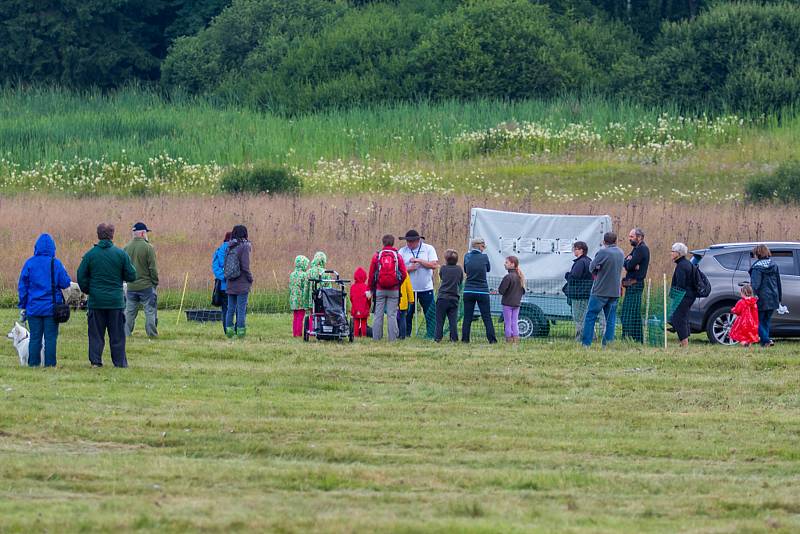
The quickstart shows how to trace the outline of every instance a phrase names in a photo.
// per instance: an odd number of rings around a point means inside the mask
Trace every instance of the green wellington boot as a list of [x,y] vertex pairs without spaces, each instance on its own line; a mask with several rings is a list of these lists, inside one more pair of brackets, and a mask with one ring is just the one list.
[[241,339],[245,337],[246,335],[246,328],[242,327],[244,328],[238,329],[237,328],[236,334],[237,338]]
[[225,333],[227,337],[232,339],[236,334],[236,332],[235,328],[231,327],[227,328],[226,327]]

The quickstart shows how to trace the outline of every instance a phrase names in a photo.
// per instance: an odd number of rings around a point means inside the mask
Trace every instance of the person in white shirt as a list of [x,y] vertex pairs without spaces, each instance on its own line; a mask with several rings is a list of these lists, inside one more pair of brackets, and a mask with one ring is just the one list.
[[409,337],[412,331],[414,312],[417,303],[421,304],[426,320],[426,337],[433,338],[435,326],[434,295],[433,275],[439,264],[437,254],[434,247],[424,242],[425,238],[412,228],[401,239],[406,240],[406,246],[402,247],[399,251],[405,262],[416,298],[415,306],[410,306],[407,315],[407,321],[406,330]]

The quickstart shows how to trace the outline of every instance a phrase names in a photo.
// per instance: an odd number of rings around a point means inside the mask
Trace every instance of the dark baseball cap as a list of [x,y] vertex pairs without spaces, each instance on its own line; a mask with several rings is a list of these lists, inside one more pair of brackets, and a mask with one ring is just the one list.
[[132,231],[145,231],[149,232],[150,231],[144,222],[138,222],[133,225]]

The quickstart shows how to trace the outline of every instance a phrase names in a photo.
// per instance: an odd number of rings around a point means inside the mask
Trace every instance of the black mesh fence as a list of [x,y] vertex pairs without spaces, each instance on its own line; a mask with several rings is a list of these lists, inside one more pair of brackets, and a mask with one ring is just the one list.
[[[569,284],[562,279],[535,279],[526,281],[526,291],[520,306],[515,330],[507,329],[510,324],[504,320],[502,296],[496,293],[502,279],[490,276],[489,281],[490,295],[462,295],[458,305],[457,338],[462,339],[467,321],[469,321],[470,341],[488,342],[487,329],[477,301],[484,299],[489,302],[484,308],[493,330],[495,338],[502,341],[507,334],[518,335],[522,342],[580,341],[588,307],[591,281]],[[665,318],[669,318],[683,296],[682,292],[668,288],[665,308],[663,280],[647,280],[635,287],[623,288],[623,296],[617,301],[614,340],[663,347]],[[158,291],[158,305],[160,309],[181,311],[182,316],[192,320],[217,321],[221,318],[220,308],[212,306],[213,281],[209,281],[204,289],[198,289],[198,283],[189,281],[184,292],[183,286],[186,279],[166,281]],[[248,313],[290,313],[287,287],[275,279],[272,284],[254,285],[249,298]],[[436,321],[436,300],[425,311],[417,298],[410,336],[430,339],[434,337]],[[0,289],[0,303],[7,307],[16,306],[16,294],[9,286]],[[606,329],[605,313],[600,312],[594,325],[593,342],[601,340]],[[443,340],[450,339],[449,323],[445,317],[442,327]],[[474,301],[473,309],[465,311],[465,301],[468,306]],[[367,321],[372,325],[374,316]]]
[[[526,281],[526,291],[519,308],[516,331],[510,329],[503,312],[502,296],[496,292],[502,278],[489,278],[488,312],[495,338],[501,340],[505,337],[516,335],[524,342],[581,341],[584,332],[585,316],[589,308],[590,281],[567,283],[562,279],[539,279]],[[664,325],[683,296],[683,292],[675,289],[668,290],[665,305],[663,282],[654,285],[651,281],[645,281],[636,287],[623,289],[621,298],[617,301],[614,322],[614,339],[634,344],[664,346]],[[465,312],[465,301],[468,309],[473,299],[462,295],[458,310],[458,338],[462,339],[466,320],[470,321],[470,341],[488,341],[486,323],[477,304]],[[435,306],[431,306],[426,314],[418,313],[414,328],[415,336],[433,338],[425,323],[436,324]],[[601,341],[607,326],[605,313],[601,311],[594,322],[592,341]],[[449,325],[446,318],[443,322],[443,339],[449,339]]]

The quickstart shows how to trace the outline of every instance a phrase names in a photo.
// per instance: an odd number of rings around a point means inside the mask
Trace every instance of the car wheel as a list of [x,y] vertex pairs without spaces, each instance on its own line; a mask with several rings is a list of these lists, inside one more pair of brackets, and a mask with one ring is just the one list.
[[534,337],[546,337],[549,335],[550,325],[540,308],[533,306],[523,306],[520,311],[520,315],[518,321],[519,337],[524,339]]
[[718,308],[711,313],[707,321],[706,330],[707,336],[710,342],[725,345],[732,345],[737,344],[730,337],[730,330],[735,316],[730,312],[730,307],[725,306]]

